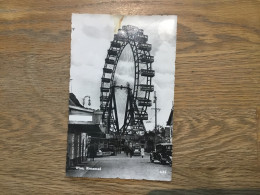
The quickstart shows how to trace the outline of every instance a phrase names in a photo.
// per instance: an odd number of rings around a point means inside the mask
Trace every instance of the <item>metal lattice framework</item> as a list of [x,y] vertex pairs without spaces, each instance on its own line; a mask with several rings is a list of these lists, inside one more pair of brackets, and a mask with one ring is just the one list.
[[[155,90],[152,84],[152,77],[154,77],[155,73],[152,69],[152,64],[154,61],[154,57],[149,54],[153,46],[147,43],[148,39],[148,36],[143,34],[143,30],[133,26],[127,25],[118,30],[118,33],[114,35],[114,38],[111,44],[106,57],[101,80],[101,85],[100,108],[103,112],[102,120],[107,127],[107,132],[116,132],[122,134],[126,133],[126,130],[129,125],[133,126],[133,130],[146,130],[142,120],[148,120],[147,107],[152,106],[152,101],[150,99],[150,93]],[[129,86],[116,86],[114,81],[115,73],[119,59],[126,45],[130,44],[134,59],[135,73],[133,90]],[[115,97],[115,88],[125,89],[127,92],[127,99],[124,123],[122,127],[119,128],[118,121],[116,104]]]

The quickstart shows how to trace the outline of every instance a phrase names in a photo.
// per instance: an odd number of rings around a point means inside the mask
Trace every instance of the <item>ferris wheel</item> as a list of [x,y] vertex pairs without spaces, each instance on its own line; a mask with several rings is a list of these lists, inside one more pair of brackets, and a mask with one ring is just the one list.
[[[148,39],[148,36],[143,34],[143,30],[131,25],[127,25],[118,30],[118,33],[114,35],[114,39],[112,41],[106,57],[101,80],[100,94],[100,109],[103,111],[102,120],[106,127],[108,133],[115,133],[126,134],[131,126],[133,131],[145,131],[144,120],[148,120],[147,108],[153,105],[150,99],[150,93],[154,91],[154,87],[152,84],[152,79],[155,75],[155,71],[151,68],[155,58],[149,54],[153,46],[147,43]],[[117,86],[115,80],[115,74],[119,60],[123,50],[128,44],[130,45],[134,61],[134,83],[132,89],[128,83],[124,86]],[[125,107],[125,116],[123,125],[119,128],[115,91],[116,90],[125,90],[127,95],[127,101]]]

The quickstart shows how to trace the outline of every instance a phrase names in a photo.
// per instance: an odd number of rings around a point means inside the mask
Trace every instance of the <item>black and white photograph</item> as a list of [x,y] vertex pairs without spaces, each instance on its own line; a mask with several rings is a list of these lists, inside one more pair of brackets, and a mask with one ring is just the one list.
[[171,181],[172,177],[172,163],[173,141],[174,90],[175,70],[177,19],[175,15],[126,16],[101,14],[72,14],[71,31],[71,57],[68,110],[69,110],[67,148],[66,165],[66,177],[108,178]]

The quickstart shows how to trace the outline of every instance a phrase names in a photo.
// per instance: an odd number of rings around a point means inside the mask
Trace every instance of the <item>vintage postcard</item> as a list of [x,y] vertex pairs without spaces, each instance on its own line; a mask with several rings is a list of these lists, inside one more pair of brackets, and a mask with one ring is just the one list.
[[72,14],[71,41],[71,60],[69,106],[68,137],[66,167],[66,175],[70,177],[106,178],[137,179],[171,181],[172,175],[172,140],[174,100],[174,82],[176,47],[177,16],[171,15],[163,16],[159,15],[147,16],[129,16],[94,14]]

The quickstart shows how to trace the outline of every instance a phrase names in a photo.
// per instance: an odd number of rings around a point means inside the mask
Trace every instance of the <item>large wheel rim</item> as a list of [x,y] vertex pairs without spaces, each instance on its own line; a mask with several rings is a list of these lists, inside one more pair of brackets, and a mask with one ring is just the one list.
[[[102,117],[105,124],[109,124],[107,122],[109,119],[113,127],[114,128],[108,127],[109,131],[115,132],[116,127],[115,123],[115,119],[114,115],[111,115],[110,118],[106,118],[106,116],[109,111],[109,103],[111,100],[111,89],[114,84],[114,79],[117,66],[120,57],[125,47],[129,44],[133,53],[135,70],[135,74],[133,91],[132,93],[134,105],[134,124],[136,128],[144,128],[143,121],[148,119],[147,108],[152,105],[150,98],[150,94],[154,89],[152,82],[152,78],[154,75],[154,71],[152,70],[153,56],[150,55],[151,48],[151,44],[147,44],[148,36],[143,34],[143,30],[133,26],[123,26],[122,29],[119,29],[117,35],[116,33],[108,51],[103,70],[103,74],[101,80],[101,86],[100,107],[103,112],[103,116]],[[130,113],[127,117],[127,124],[123,124],[124,128],[130,125],[131,119]],[[140,83],[140,77],[144,78],[141,80],[145,83]]]

